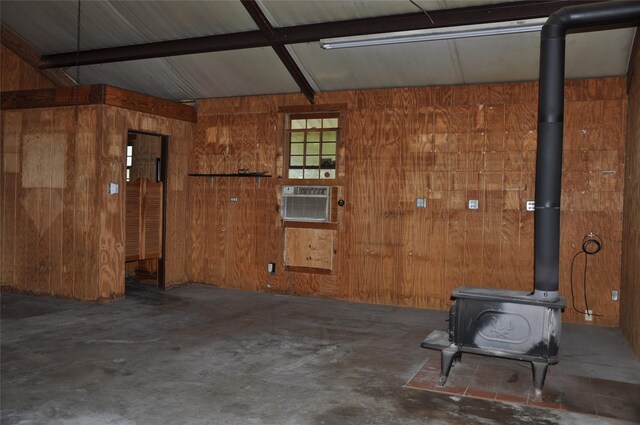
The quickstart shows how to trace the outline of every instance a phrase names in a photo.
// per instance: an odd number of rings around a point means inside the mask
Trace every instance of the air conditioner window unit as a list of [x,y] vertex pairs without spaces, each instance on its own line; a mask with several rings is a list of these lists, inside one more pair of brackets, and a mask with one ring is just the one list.
[[329,204],[331,191],[329,186],[282,186],[282,201],[281,216],[283,220],[296,221],[325,222],[329,222]]

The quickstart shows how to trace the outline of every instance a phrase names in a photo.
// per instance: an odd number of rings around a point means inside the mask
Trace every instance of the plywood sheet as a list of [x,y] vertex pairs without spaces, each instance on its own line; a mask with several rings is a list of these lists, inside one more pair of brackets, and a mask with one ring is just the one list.
[[333,263],[333,237],[334,231],[324,229],[302,228],[286,228],[284,234],[285,234],[284,249],[284,261],[287,266],[293,266],[324,269],[332,269]]

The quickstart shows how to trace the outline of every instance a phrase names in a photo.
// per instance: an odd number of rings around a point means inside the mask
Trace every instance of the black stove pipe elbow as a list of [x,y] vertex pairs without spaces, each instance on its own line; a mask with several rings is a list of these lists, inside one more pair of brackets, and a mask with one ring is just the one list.
[[543,27],[541,37],[538,122],[538,144],[537,148],[534,239],[535,248],[534,267],[534,296],[551,300],[559,298],[559,261],[560,213],[563,130],[564,90],[565,36],[570,29],[594,26],[611,25],[632,26],[640,23],[640,1],[612,1],[565,7],[551,15]]

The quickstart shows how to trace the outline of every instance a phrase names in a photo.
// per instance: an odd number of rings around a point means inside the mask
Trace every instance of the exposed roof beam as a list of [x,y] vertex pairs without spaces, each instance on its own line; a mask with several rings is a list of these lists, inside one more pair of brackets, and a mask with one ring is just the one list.
[[[287,49],[283,44],[273,44],[272,47],[295,81],[298,85],[301,91],[309,101],[310,103],[314,103],[315,92]],[[255,22],[266,39],[271,39],[274,33],[274,29],[268,19],[255,0],[241,0],[242,4]]]
[[191,54],[283,45],[317,41],[321,39],[400,31],[487,23],[544,17],[566,6],[591,2],[582,0],[535,0],[429,11],[428,15],[423,12],[330,22],[275,28],[271,38],[266,38],[260,30],[191,38],[82,51],[78,54],[74,52],[46,55],[41,57],[40,68],[54,68],[115,62]]

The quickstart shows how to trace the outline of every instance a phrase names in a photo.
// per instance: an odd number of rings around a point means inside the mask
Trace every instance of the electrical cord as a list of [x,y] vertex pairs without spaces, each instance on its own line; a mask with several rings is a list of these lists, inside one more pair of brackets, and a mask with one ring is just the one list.
[[[590,255],[594,255],[601,251],[602,247],[602,242],[599,236],[593,233],[590,233],[584,237],[582,244],[581,250],[575,253],[571,261],[570,276],[570,284],[573,310],[581,314],[586,314],[599,317],[604,316],[601,314],[589,313],[590,309],[589,309],[587,293],[587,272],[588,258]],[[580,254],[584,254],[585,256],[583,272],[583,293],[584,297],[585,311],[578,310],[575,304],[575,299],[573,283],[574,264],[576,259]]]

